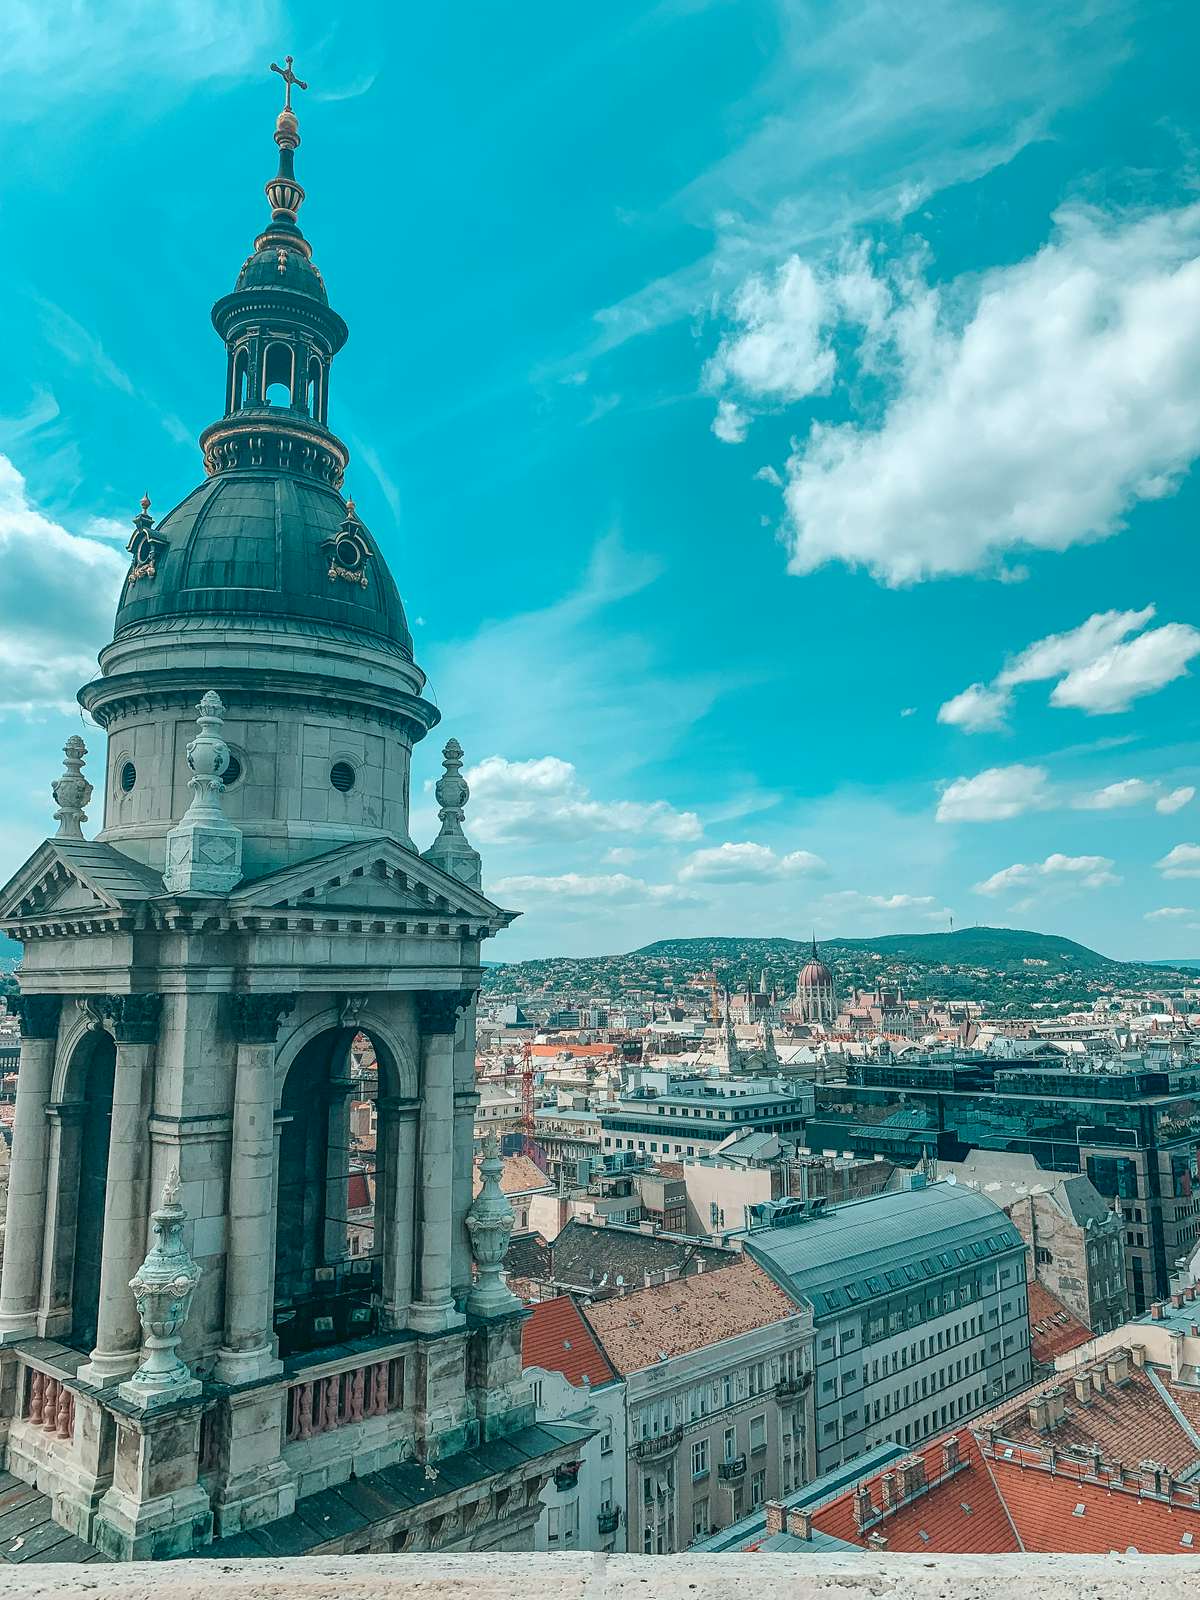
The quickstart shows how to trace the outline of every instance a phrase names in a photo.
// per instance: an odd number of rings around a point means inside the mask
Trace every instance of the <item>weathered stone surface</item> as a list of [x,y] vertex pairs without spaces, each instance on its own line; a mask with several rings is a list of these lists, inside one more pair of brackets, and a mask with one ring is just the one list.
[[1045,1600],[1186,1600],[1195,1579],[1191,1561],[1170,1557],[938,1556],[813,1555],[800,1560],[783,1555],[674,1557],[594,1556],[508,1554],[499,1562],[493,1554],[471,1556],[403,1555],[212,1563],[181,1561],[165,1566],[82,1567],[23,1565],[4,1572],[5,1595],[27,1600],[88,1595],[97,1600],[297,1600],[511,1600],[641,1600],[933,1600],[1008,1600],[1012,1595],[1035,1592]]

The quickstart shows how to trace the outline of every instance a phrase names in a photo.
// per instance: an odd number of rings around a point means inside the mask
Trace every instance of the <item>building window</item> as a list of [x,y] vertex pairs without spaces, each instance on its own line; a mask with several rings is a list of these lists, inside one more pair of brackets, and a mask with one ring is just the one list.
[[732,1427],[724,1429],[723,1442],[723,1457],[726,1462],[731,1462],[737,1455],[736,1441],[736,1430]]
[[604,1511],[612,1510],[613,1478],[606,1478],[601,1480],[600,1489],[600,1503],[599,1510]]
[[707,1439],[702,1439],[693,1443],[691,1453],[693,1478],[698,1478],[706,1475],[709,1470],[709,1443]]
[[766,1499],[766,1470],[762,1469],[751,1475],[751,1503],[753,1507],[760,1507]]
[[698,1501],[693,1504],[692,1513],[692,1535],[694,1541],[706,1537],[710,1531],[709,1516],[709,1509],[707,1501]]
[[601,1455],[608,1455],[613,1453],[613,1435],[611,1422],[606,1422],[603,1426],[600,1436],[599,1447]]
[[536,1408],[540,1410],[543,1404],[543,1380],[537,1379],[532,1382],[532,1390],[533,1400]]
[[766,1419],[765,1414],[760,1414],[751,1418],[749,1426],[750,1446],[752,1452],[764,1449],[766,1445]]

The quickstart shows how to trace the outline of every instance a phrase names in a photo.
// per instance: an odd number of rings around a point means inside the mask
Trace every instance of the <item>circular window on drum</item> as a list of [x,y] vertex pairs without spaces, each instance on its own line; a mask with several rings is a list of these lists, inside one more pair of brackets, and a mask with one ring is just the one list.
[[356,772],[353,766],[347,761],[337,761],[331,767],[329,776],[332,787],[341,793],[348,793],[354,788],[356,781]]
[[243,774],[242,764],[238,756],[231,752],[226,769],[222,776],[223,785],[227,791],[239,782]]
[[122,765],[119,772],[119,784],[122,791],[127,794],[134,790],[137,780],[137,771],[133,762],[127,760]]

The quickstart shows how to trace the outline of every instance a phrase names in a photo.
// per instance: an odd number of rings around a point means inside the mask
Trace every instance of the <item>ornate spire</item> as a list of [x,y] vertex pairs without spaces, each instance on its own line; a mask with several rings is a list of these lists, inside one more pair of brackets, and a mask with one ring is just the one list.
[[463,831],[464,807],[470,795],[469,786],[462,775],[463,751],[458,741],[452,737],[443,748],[444,773],[435,786],[435,794],[439,804],[440,833],[430,848],[422,857],[472,887],[479,888],[481,884],[481,859],[478,852],[471,847]]
[[507,1315],[520,1309],[521,1301],[507,1287],[502,1265],[514,1224],[512,1208],[500,1185],[503,1163],[495,1128],[487,1134],[479,1167],[482,1185],[465,1219],[477,1272],[476,1280],[467,1298],[466,1309],[469,1314],[482,1317]]
[[64,772],[52,782],[52,794],[57,806],[53,816],[59,824],[56,837],[82,839],[81,825],[86,819],[86,808],[93,794],[93,785],[81,775],[87,752],[81,736],[71,735],[64,745]]
[[208,690],[197,707],[199,732],[187,747],[187,761],[193,775],[189,781],[194,797],[181,822],[168,833],[164,885],[169,893],[225,894],[241,880],[242,831],[225,818],[219,798],[225,789],[222,776],[229,766],[230,752],[221,735],[225,708],[218,694]]
[[271,70],[282,77],[285,87],[285,101],[276,121],[274,138],[280,153],[278,173],[266,186],[265,191],[272,208],[272,224],[296,227],[298,210],[306,194],[294,176],[294,152],[299,145],[298,121],[291,104],[291,93],[293,86],[306,91],[308,84],[292,72],[293,57],[287,54],[283,69],[272,61]]

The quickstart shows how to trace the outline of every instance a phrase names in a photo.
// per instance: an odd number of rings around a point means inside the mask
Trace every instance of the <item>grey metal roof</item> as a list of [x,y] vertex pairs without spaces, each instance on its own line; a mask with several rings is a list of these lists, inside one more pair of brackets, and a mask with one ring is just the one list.
[[162,878],[150,868],[119,851],[110,845],[93,841],[56,838],[48,842],[54,853],[88,885],[120,902],[138,901],[165,894]]
[[1024,1248],[1021,1236],[1006,1215],[982,1194],[953,1183],[936,1183],[924,1188],[875,1196],[841,1206],[809,1221],[746,1234],[743,1248],[794,1297],[810,1301],[817,1316],[840,1312],[971,1267],[1004,1252]]

